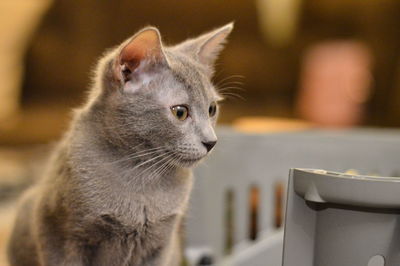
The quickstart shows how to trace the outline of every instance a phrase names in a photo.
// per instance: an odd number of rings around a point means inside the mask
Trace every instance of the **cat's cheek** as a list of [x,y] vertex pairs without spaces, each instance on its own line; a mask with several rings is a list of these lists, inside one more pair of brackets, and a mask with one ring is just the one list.
[[[192,127],[193,127],[189,120],[192,119],[188,117],[187,120],[183,121],[178,121],[174,123],[175,129],[177,133],[177,141],[183,142],[181,141],[187,141],[187,138],[191,136],[190,135],[194,134]],[[177,120],[176,117],[175,120]]]

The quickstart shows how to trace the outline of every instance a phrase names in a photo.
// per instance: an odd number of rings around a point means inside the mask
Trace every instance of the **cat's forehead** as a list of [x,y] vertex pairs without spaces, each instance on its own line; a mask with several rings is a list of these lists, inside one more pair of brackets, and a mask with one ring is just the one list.
[[174,79],[182,86],[184,87],[189,97],[193,97],[198,99],[203,98],[208,101],[211,100],[215,100],[219,97],[210,79],[200,65],[186,56],[174,56],[170,62],[170,70]]

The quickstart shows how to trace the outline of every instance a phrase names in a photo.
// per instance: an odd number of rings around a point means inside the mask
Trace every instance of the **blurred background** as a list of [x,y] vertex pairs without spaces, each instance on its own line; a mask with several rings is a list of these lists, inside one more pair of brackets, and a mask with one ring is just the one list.
[[[166,44],[174,44],[235,20],[235,29],[218,62],[215,81],[221,89],[227,90],[228,98],[223,104],[219,123],[231,125],[241,130],[256,132],[296,130],[313,127],[335,128],[366,127],[400,127],[400,2],[395,0],[255,0],[251,1],[227,0],[178,1],[172,0],[135,1],[131,0],[83,0],[79,1],[57,0],[0,0],[0,199],[4,206],[0,211],[12,213],[15,195],[28,186],[40,172],[49,150],[68,125],[71,109],[82,103],[91,80],[92,70],[98,58],[106,49],[119,43],[147,24],[159,27]],[[0,225],[0,238],[5,238],[9,228]],[[0,222],[8,225],[9,219],[4,218]]]

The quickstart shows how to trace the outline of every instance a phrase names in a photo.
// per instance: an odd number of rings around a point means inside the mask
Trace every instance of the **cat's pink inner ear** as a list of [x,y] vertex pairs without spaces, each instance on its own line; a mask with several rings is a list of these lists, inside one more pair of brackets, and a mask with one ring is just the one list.
[[157,29],[153,28],[147,28],[136,34],[122,49],[119,56],[118,65],[119,65],[118,69],[124,72],[123,75],[126,75],[133,72],[140,64],[143,60],[147,60],[150,62],[154,62],[164,60],[160,35]]

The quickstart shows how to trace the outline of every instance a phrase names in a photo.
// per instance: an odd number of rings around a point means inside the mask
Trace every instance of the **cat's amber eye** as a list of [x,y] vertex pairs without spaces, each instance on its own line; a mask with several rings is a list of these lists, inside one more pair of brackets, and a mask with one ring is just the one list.
[[217,106],[216,102],[212,102],[209,107],[209,116],[211,117],[215,116],[215,115],[217,111]]
[[185,106],[181,105],[177,105],[172,107],[171,106],[171,111],[177,119],[181,120],[181,121],[185,120],[188,116],[188,108]]

